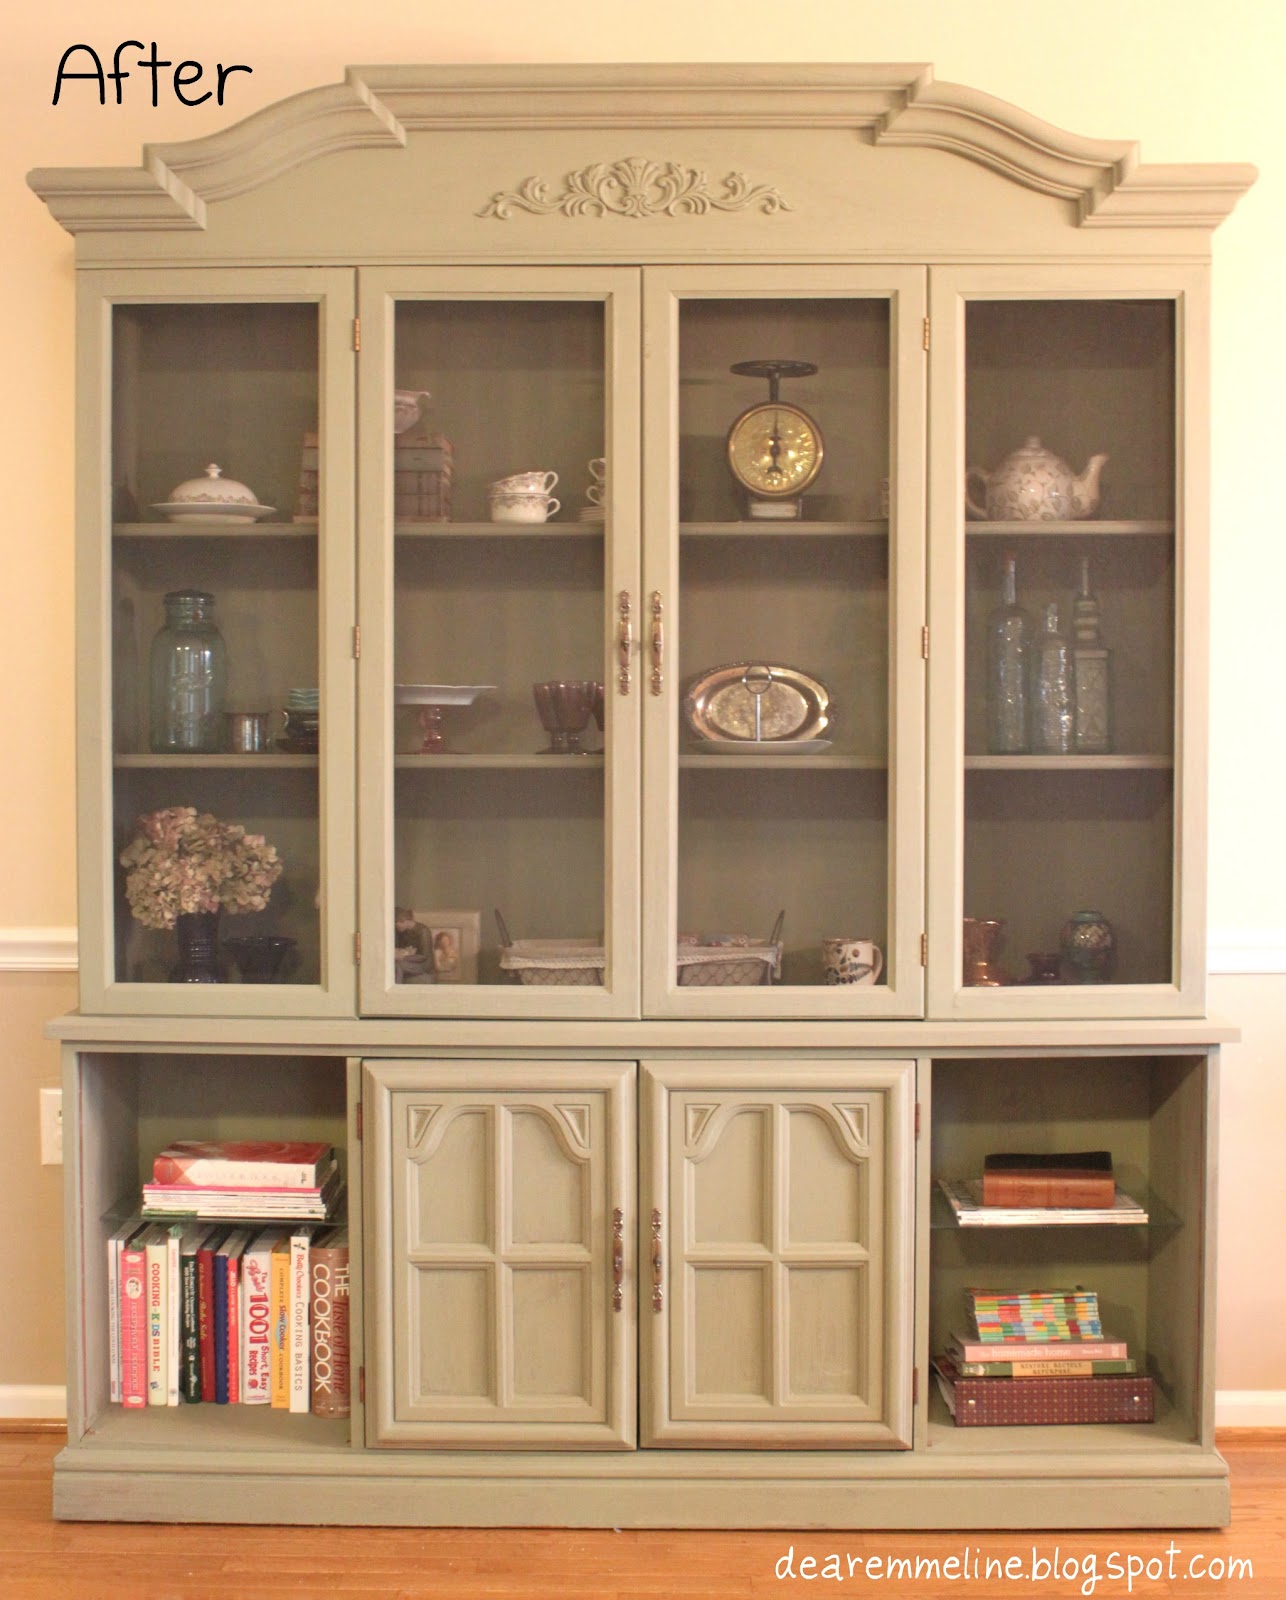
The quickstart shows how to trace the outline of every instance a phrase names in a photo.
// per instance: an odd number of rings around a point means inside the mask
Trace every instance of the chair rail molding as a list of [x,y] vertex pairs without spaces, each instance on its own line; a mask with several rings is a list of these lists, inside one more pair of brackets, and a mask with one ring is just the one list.
[[0,971],[28,972],[45,971],[75,971],[78,966],[78,946],[77,931],[74,926],[49,926],[45,927],[0,927]]

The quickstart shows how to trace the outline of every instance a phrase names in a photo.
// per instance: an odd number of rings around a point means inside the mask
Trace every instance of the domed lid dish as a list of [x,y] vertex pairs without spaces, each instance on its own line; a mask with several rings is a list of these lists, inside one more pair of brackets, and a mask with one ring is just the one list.
[[222,468],[212,462],[205,469],[204,475],[187,480],[177,485],[166,502],[157,503],[151,508],[175,522],[211,521],[248,523],[273,514],[276,508],[261,504],[252,490],[242,482],[222,476]]

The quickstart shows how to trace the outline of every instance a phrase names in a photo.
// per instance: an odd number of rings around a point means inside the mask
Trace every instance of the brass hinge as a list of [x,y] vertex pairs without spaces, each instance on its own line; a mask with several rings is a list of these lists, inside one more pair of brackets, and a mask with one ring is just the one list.
[[[359,1142],[363,1140],[364,1124],[364,1109],[363,1102],[359,1101],[356,1106],[355,1122],[356,1130],[356,1137]],[[917,1108],[917,1130],[918,1128],[918,1106]]]
[[352,631],[352,654],[354,659],[360,659],[361,651],[361,630],[360,625],[354,625]]
[[913,1405],[918,1399],[918,1367],[913,1367],[912,1378],[912,1399]]
[[928,952],[928,942],[927,933],[920,934],[920,965],[927,968]]
[[364,1404],[366,1399],[365,1390],[366,1385],[364,1364],[358,1369],[358,1384],[359,1398],[360,1402]]
[[355,964],[360,966],[362,958],[362,940],[360,932],[354,932],[354,958]]
[[929,658],[929,628],[926,623],[921,630],[921,651],[922,657],[926,662]]
[[923,349],[927,352],[930,348],[930,318],[926,315],[923,320]]
[[361,348],[361,326],[360,317],[353,318],[353,349],[355,353],[359,353]]

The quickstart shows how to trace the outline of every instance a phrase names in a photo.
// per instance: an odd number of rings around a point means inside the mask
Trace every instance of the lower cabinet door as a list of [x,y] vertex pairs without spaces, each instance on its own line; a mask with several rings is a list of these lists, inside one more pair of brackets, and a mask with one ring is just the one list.
[[370,1061],[364,1067],[365,1206],[370,1232],[375,1293],[367,1333],[367,1413],[370,1443],[475,1448],[632,1448],[635,1442],[635,1323],[624,1287],[633,1280],[632,1212],[635,1183],[634,1065],[630,1062]]
[[697,1060],[643,1065],[640,1272],[644,1444],[697,1448],[910,1447],[912,1407],[914,1063],[795,1058],[734,1064]]

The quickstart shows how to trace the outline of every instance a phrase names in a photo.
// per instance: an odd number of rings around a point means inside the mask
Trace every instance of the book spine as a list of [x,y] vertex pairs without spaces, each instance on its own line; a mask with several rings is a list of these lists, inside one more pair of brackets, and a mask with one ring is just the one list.
[[121,1258],[124,1241],[116,1234],[107,1240],[109,1368],[109,1402],[121,1403]]
[[146,1247],[147,1295],[147,1402],[150,1407],[167,1405],[167,1361],[168,1339],[167,1315],[168,1285],[168,1239],[163,1236],[149,1237]]
[[197,1257],[198,1297],[197,1317],[201,1396],[203,1400],[212,1402],[216,1399],[215,1354],[215,1296],[214,1277],[216,1240],[200,1250]]
[[166,1286],[166,1405],[179,1405],[180,1386],[181,1318],[181,1264],[180,1257],[181,1227],[175,1226],[170,1229],[166,1242],[167,1281]]
[[311,1347],[311,1409],[314,1415],[326,1417],[348,1417],[351,1412],[350,1384],[349,1249],[347,1245],[315,1247],[310,1253],[312,1334]]
[[984,1174],[982,1182],[983,1205],[1017,1208],[1111,1208],[1115,1199],[1115,1181],[1111,1175],[1086,1174],[1034,1173],[1025,1174],[999,1172]]
[[213,1396],[217,1404],[228,1404],[228,1351],[227,1334],[228,1312],[227,1287],[228,1277],[226,1256],[216,1256],[213,1265],[213,1347],[214,1379]]
[[240,1331],[241,1301],[241,1258],[239,1253],[229,1253],[226,1259],[227,1301],[226,1316],[227,1376],[228,1404],[239,1404],[242,1398],[240,1357],[241,1345]]
[[1128,1344],[1124,1341],[1098,1340],[1056,1340],[996,1342],[952,1339],[951,1344],[952,1355],[959,1361],[991,1362],[998,1360],[1035,1360],[1057,1362],[1060,1366],[1066,1362],[1082,1360],[1123,1360],[1129,1358]]
[[146,1188],[185,1188],[291,1190],[302,1188],[317,1188],[324,1163],[313,1161],[298,1162],[243,1160],[225,1160],[212,1157],[160,1156],[155,1157],[151,1183]]
[[270,1269],[270,1402],[273,1408],[288,1409],[290,1393],[290,1254],[289,1241],[285,1240],[273,1250]]
[[180,1292],[181,1314],[180,1337],[180,1395],[185,1402],[196,1403],[202,1399],[201,1375],[198,1259],[196,1251],[189,1251],[180,1257]]
[[146,1251],[141,1245],[127,1245],[121,1251],[121,1404],[128,1408],[141,1408],[147,1404],[147,1316],[146,1293]]
[[242,1401],[247,1404],[268,1404],[270,1400],[270,1253],[257,1249],[245,1255],[242,1279],[242,1370],[243,1374]]
[[1136,1361],[1130,1358],[1117,1360],[1099,1360],[967,1361],[960,1364],[960,1375],[966,1377],[999,1377],[1022,1378],[1057,1377],[1071,1378],[1136,1373]]
[[310,1313],[309,1280],[309,1254],[311,1234],[307,1232],[291,1234],[290,1250],[289,1410],[293,1413],[307,1413],[310,1408],[309,1383],[309,1329]]

